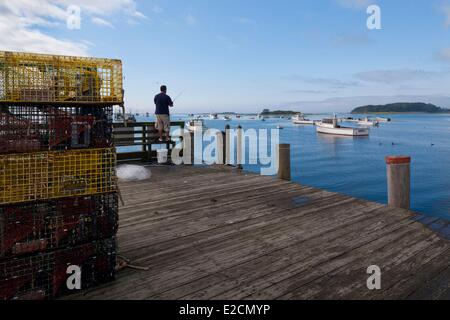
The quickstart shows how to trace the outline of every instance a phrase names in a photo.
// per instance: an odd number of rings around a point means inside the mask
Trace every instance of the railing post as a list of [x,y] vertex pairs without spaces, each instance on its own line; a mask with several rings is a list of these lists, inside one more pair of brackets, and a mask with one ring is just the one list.
[[405,209],[410,209],[410,169],[411,157],[407,156],[386,156],[387,172],[388,198],[388,205],[392,207],[400,208]]
[[279,144],[278,147],[278,178],[284,180],[290,181],[291,179],[291,169],[290,148],[290,144]]
[[151,161],[150,156],[147,152],[146,137],[146,125],[142,126],[142,148],[143,156],[142,161]]

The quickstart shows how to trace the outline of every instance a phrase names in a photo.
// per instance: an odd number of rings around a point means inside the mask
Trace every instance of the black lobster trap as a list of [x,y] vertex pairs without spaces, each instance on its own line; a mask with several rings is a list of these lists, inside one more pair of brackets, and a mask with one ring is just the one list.
[[0,207],[0,260],[7,258],[39,252],[55,250],[67,247],[71,247],[90,242],[111,237],[116,234],[118,227],[118,203],[117,194],[112,193],[88,196],[65,198],[52,201],[29,203]]
[[114,280],[116,267],[116,239],[115,237],[101,241],[93,242],[72,248],[63,249],[57,251],[10,259],[0,262],[0,300],[40,300],[49,299],[77,292],[74,288],[68,286],[67,282],[71,275],[70,271],[72,266],[78,267],[81,272],[80,278],[81,290],[89,289],[100,284]]
[[112,127],[113,119],[113,107],[61,106],[37,106],[0,106],[0,154],[35,152],[40,151],[54,151],[90,148],[107,148],[113,145]]

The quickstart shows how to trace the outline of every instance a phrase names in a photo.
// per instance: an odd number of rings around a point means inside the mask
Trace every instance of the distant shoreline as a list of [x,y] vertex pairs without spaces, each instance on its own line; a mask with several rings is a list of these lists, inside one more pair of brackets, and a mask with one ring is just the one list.
[[355,108],[351,113],[354,114],[406,114],[410,113],[417,114],[443,114],[450,113],[450,109],[445,109],[432,104],[428,104],[420,102],[412,103],[401,103],[396,103],[381,105],[368,105]]
[[363,112],[359,113],[353,113],[351,114],[371,115],[369,114],[378,115],[389,115],[408,114],[414,114],[433,115],[450,115],[450,112]]

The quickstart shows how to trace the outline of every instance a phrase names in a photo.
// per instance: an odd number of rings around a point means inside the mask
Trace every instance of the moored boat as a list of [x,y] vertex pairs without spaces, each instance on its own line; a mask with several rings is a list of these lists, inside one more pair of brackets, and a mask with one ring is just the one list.
[[327,134],[337,135],[350,136],[369,136],[369,128],[360,128],[344,127],[339,125],[336,116],[332,119],[324,119],[320,122],[316,122],[316,129],[318,133]]
[[293,120],[292,118],[294,124],[312,125],[315,125],[315,121],[305,118],[303,114],[299,114],[295,116],[294,115]]
[[379,124],[380,123],[376,120],[370,120],[370,119],[366,117],[366,118],[358,120],[356,123],[360,125],[369,126],[378,126]]

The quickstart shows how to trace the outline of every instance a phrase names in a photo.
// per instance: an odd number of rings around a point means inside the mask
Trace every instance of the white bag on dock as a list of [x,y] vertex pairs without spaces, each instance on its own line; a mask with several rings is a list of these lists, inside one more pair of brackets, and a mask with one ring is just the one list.
[[146,180],[151,178],[151,173],[150,169],[143,167],[145,166],[131,165],[121,165],[117,167],[117,176],[119,180],[125,182]]

